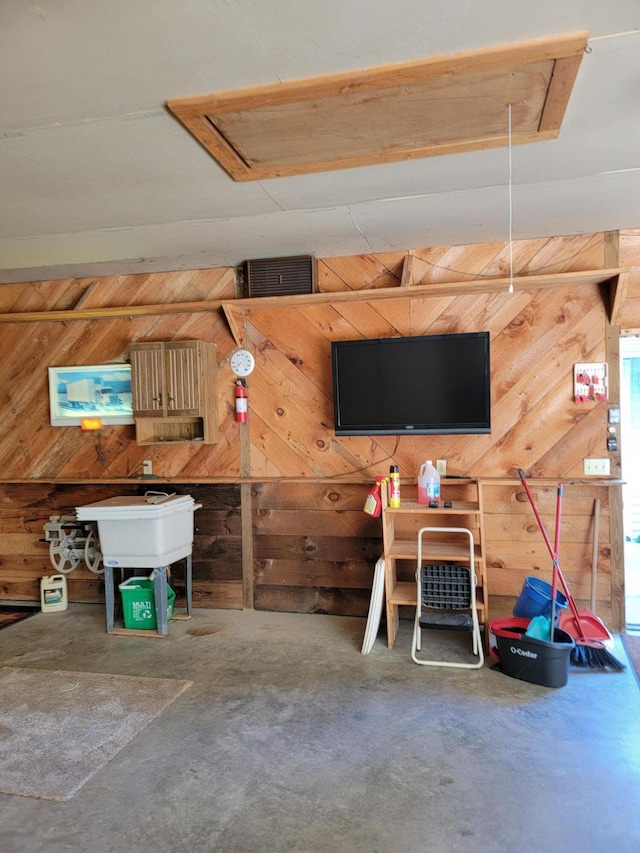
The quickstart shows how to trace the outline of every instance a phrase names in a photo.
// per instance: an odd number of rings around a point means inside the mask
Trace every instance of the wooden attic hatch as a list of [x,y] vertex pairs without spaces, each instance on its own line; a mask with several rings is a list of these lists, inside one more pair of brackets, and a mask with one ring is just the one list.
[[528,143],[557,137],[587,41],[586,31],[572,34],[417,61],[269,85],[168,100],[167,106],[235,181],[249,181],[434,156],[508,145],[508,108],[511,104],[512,144]]

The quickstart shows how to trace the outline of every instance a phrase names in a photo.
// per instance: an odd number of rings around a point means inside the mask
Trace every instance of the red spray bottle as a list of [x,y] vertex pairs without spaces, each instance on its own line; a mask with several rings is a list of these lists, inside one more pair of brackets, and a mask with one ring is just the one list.
[[381,487],[386,478],[383,476],[376,476],[376,483],[371,489],[367,496],[364,507],[364,512],[374,517],[380,516],[382,507],[381,491]]

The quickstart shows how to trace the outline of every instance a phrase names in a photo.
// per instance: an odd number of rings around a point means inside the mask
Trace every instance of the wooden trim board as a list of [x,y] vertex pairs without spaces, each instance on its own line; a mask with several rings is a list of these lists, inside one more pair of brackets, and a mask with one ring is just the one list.
[[508,114],[511,105],[511,142],[517,144],[557,138],[589,34],[582,32],[444,56],[299,80],[168,100],[167,107],[235,181],[250,181],[419,158],[508,145]]

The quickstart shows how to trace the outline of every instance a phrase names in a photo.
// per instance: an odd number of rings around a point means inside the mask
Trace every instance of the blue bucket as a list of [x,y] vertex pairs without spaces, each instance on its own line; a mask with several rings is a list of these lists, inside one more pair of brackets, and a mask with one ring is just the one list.
[[[552,586],[545,581],[533,576],[527,576],[520,594],[513,609],[513,615],[517,617],[530,618],[541,615],[551,617],[551,602]],[[556,590],[556,609],[565,609],[568,605],[568,601],[561,591]]]

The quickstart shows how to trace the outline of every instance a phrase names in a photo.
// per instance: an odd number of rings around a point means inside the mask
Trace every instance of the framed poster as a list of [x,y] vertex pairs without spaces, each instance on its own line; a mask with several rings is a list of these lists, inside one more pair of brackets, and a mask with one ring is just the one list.
[[50,404],[50,419],[52,426],[80,426],[82,420],[90,418],[100,419],[104,424],[133,424],[131,384],[131,368],[129,364],[114,364],[48,368]]

